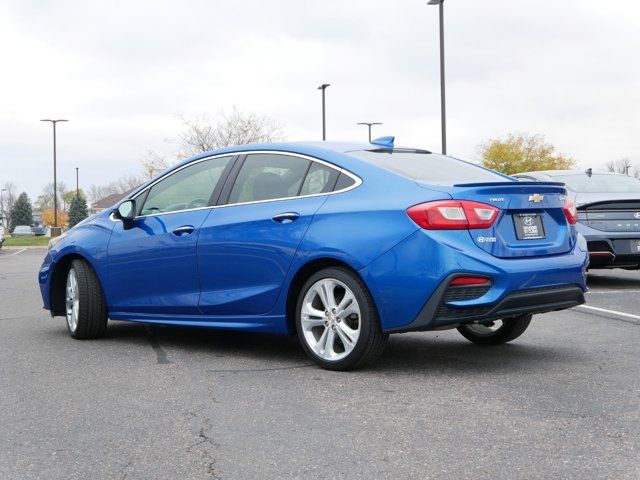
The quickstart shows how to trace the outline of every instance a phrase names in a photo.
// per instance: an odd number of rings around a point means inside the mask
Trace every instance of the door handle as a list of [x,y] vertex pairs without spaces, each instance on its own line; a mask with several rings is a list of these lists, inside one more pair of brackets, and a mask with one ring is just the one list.
[[195,230],[195,226],[185,225],[187,226],[182,226],[175,229],[172,233],[176,236],[185,236],[189,235]]
[[286,212],[288,213],[283,213],[275,216],[271,219],[274,221],[283,224],[290,223],[296,220],[300,217],[300,216],[301,215],[295,212]]

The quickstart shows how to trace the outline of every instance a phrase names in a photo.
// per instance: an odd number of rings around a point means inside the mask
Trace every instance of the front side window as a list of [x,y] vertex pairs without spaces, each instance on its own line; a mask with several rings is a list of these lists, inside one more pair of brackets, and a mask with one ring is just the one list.
[[251,202],[293,197],[298,196],[305,176],[310,166],[310,160],[294,156],[274,154],[249,154],[246,159],[235,182],[228,201],[229,204]]
[[157,183],[149,190],[140,213],[142,215],[173,212],[204,207],[208,206],[213,192],[231,158],[231,156],[208,159],[184,168]]

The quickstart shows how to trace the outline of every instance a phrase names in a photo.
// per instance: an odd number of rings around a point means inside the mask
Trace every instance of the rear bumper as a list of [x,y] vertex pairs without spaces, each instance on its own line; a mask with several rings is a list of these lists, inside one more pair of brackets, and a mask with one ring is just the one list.
[[[534,257],[498,258],[477,247],[467,231],[425,231],[421,230],[408,237],[360,272],[376,303],[383,330],[387,332],[434,329],[471,321],[509,317],[527,313],[537,313],[570,308],[584,302],[585,278],[588,259],[585,239],[579,235],[572,250],[563,254]],[[475,296],[444,296],[452,277],[460,274],[488,276],[491,280],[491,287]]]
[[450,306],[445,300],[445,295],[449,282],[447,278],[426,304],[412,323],[403,328],[386,330],[390,333],[408,331],[414,331],[435,329],[442,327],[474,322],[478,323],[512,317],[525,314],[537,314],[567,309],[585,303],[584,290],[578,285],[560,285],[517,291],[507,294],[497,304],[481,307],[458,307]]
[[587,242],[590,260],[589,269],[608,268],[623,268],[636,269],[640,268],[640,253],[632,252],[629,247],[629,240],[640,239],[640,232],[624,232],[620,233],[599,231],[583,224],[580,223],[576,224],[577,231],[584,236]]

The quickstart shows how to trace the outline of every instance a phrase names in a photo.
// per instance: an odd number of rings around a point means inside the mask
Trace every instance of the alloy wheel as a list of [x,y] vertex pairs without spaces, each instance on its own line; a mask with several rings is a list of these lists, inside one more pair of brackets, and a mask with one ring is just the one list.
[[75,332],[78,324],[79,310],[79,292],[77,275],[75,269],[71,268],[67,277],[66,294],[66,317],[69,328],[71,332]]
[[357,344],[361,329],[361,316],[360,307],[353,292],[342,282],[333,278],[325,278],[318,281],[311,286],[304,297],[301,310],[301,323],[305,342],[316,355],[326,361],[338,361],[348,356]]
[[463,327],[472,333],[479,336],[490,336],[496,333],[502,328],[504,324],[502,320],[494,321],[482,324],[467,324]]

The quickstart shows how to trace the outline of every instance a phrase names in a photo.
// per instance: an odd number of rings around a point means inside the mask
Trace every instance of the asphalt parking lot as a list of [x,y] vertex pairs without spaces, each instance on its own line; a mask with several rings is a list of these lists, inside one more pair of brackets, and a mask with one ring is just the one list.
[[639,479],[640,469],[640,272],[599,271],[589,277],[588,307],[538,316],[527,332],[512,344],[489,348],[472,345],[455,331],[394,335],[383,357],[369,369],[348,373],[326,372],[311,365],[294,338],[148,326],[123,322],[110,322],[108,337],[97,341],[75,341],[68,337],[64,318],[51,319],[42,307],[35,274],[45,250],[0,250],[0,479],[94,479],[407,478],[576,478]]

